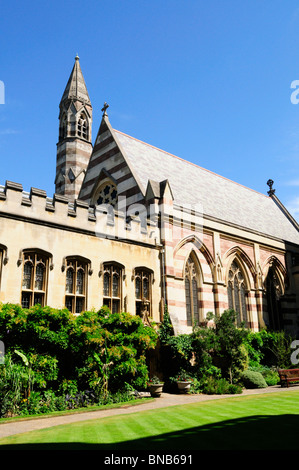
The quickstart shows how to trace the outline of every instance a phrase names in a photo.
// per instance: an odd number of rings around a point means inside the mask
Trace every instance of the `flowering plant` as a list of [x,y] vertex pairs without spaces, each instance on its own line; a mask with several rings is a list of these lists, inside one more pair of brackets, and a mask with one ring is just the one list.
[[149,378],[148,385],[159,384],[163,383],[157,376],[153,376],[150,380]]
[[185,371],[181,371],[175,378],[176,381],[179,381],[184,382],[182,381],[188,382],[192,382],[193,380],[191,376]]

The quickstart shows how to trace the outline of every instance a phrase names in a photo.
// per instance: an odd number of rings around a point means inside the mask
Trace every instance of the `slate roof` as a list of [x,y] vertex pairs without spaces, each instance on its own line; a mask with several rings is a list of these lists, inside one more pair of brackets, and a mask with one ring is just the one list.
[[116,139],[128,164],[132,168],[144,196],[149,179],[158,182],[168,179],[173,194],[175,203],[190,206],[196,208],[198,203],[202,204],[203,214],[222,221],[239,226],[289,242],[299,244],[299,232],[287,215],[287,211],[277,199],[255,191],[214,173],[120,132],[113,130]]

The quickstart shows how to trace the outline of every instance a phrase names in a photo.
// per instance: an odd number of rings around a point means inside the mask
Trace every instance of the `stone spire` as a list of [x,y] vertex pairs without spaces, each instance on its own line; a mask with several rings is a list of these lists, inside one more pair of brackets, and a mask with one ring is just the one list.
[[59,116],[59,140],[57,144],[57,156],[55,186],[55,193],[66,196],[70,201],[74,201],[78,197],[92,150],[92,107],[85,82],[79,62],[79,58],[77,54],[73,68],[61,99],[59,107],[60,111]]
[[75,63],[74,65],[68,81],[62,97],[61,101],[70,100],[78,100],[83,103],[91,105],[91,104],[87,89],[83,75],[80,65],[78,54],[75,58]]

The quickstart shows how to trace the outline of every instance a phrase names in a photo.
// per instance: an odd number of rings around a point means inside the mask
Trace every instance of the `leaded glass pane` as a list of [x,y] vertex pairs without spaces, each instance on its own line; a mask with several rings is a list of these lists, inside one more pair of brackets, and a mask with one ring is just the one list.
[[76,308],[75,312],[76,314],[80,314],[83,310],[84,306],[84,298],[78,297],[76,299]]
[[192,289],[193,305],[193,309],[194,321],[197,325],[199,323],[199,319],[198,302],[198,288],[196,279],[193,279],[192,282]]
[[23,292],[22,295],[22,300],[21,302],[22,308],[28,308],[30,307],[31,299],[31,294],[29,293]]
[[187,324],[188,326],[192,326],[192,322],[191,303],[191,297],[190,286],[190,282],[188,278],[185,278],[185,284],[186,302],[186,308],[187,320]]
[[74,285],[74,271],[72,268],[68,268],[66,274],[66,292],[69,293],[73,293]]
[[240,309],[239,294],[239,289],[237,277],[235,277],[234,280],[234,303],[235,311],[238,313],[240,313]]
[[33,266],[32,265],[30,262],[26,262],[24,266],[23,277],[23,283],[22,285],[24,289],[31,289],[32,283],[31,284]]
[[246,321],[246,304],[245,287],[243,283],[242,284],[240,288],[241,306],[242,317],[242,321]]
[[104,273],[103,288],[103,292],[104,296],[108,297],[109,296],[109,292],[110,276],[108,272]]
[[44,297],[42,293],[35,293],[34,296],[34,305],[38,304],[43,305],[43,299]]
[[147,278],[145,276],[143,279],[143,298],[148,300],[149,298],[149,282]]
[[44,264],[43,266],[40,262],[36,267],[35,280],[35,289],[39,290],[43,290],[44,280]]
[[140,277],[136,277],[135,282],[135,295],[137,299],[141,299],[141,281]]
[[233,295],[232,284],[230,281],[228,284],[227,294],[228,292],[228,305],[229,309],[233,309],[234,308],[233,301]]
[[115,274],[113,274],[112,291],[112,296],[115,297],[119,297],[119,276]]
[[73,298],[71,297],[66,297],[66,300],[65,305],[67,309],[71,312],[73,311]]
[[120,303],[119,300],[117,300],[113,299],[112,302],[112,313],[119,313],[120,308],[119,307]]
[[228,300],[228,304],[229,308],[234,310],[237,314],[237,323],[239,326],[241,322],[247,320],[246,307],[246,293],[244,280],[244,276],[238,264],[234,261],[231,266],[228,276],[229,280],[227,290]]
[[84,291],[84,271],[81,269],[80,268],[77,272],[76,287],[76,293],[82,295]]

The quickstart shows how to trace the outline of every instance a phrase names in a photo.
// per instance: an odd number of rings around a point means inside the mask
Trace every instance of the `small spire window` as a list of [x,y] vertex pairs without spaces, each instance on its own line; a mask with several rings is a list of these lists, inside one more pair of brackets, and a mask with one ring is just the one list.
[[64,114],[61,119],[60,123],[59,134],[59,140],[63,140],[64,139],[67,137],[67,118],[66,114]]
[[77,132],[78,136],[83,138],[86,139],[88,138],[88,132],[87,119],[85,114],[83,113],[82,112],[78,120]]

